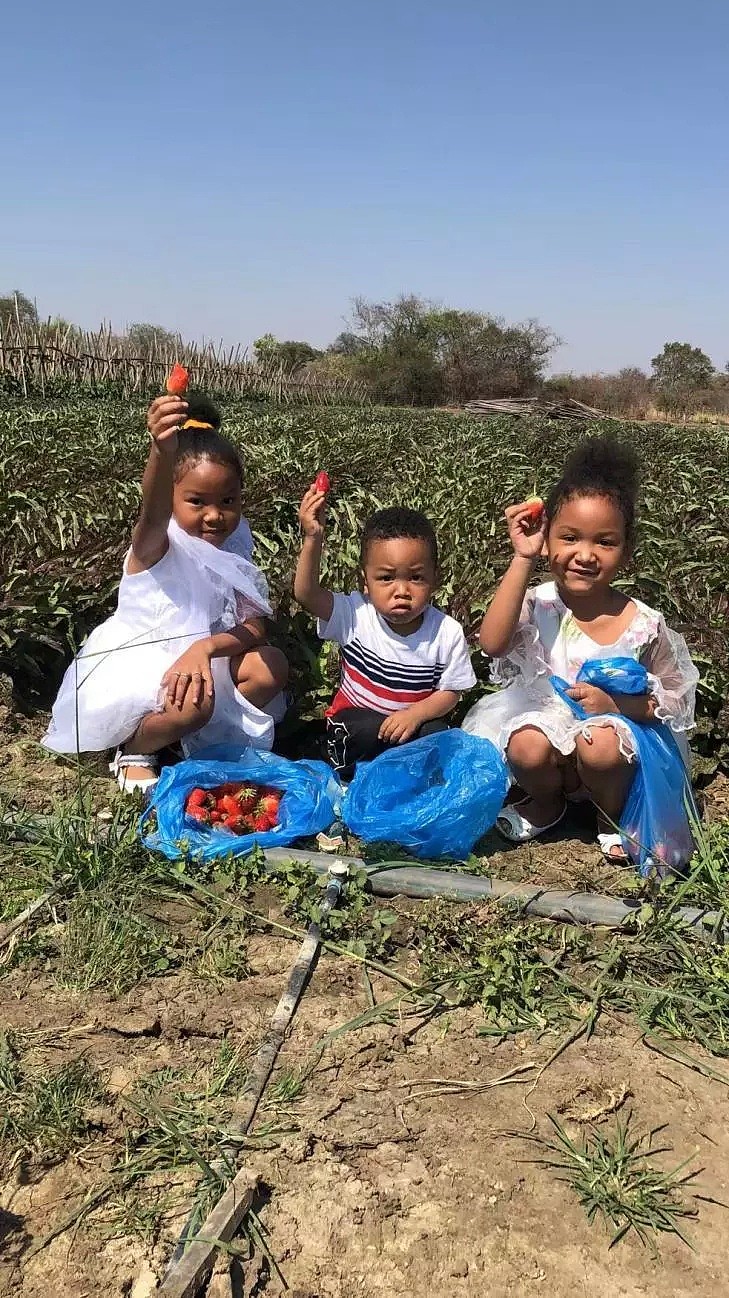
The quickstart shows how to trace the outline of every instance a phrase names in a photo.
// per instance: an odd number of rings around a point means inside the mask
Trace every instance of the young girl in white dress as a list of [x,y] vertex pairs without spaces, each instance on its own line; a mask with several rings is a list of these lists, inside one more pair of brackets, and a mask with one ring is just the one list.
[[237,450],[219,431],[220,417],[212,403],[192,393],[187,398],[169,395],[154,400],[147,414],[151,445],[142,483],[142,508],[124,564],[116,612],[92,633],[64,677],[43,744],[60,753],[117,750],[111,769],[123,790],[148,789],[157,779],[159,750],[180,742],[186,755],[207,745],[227,742],[271,748],[274,724],[284,710],[282,691],[289,669],[283,653],[266,643],[264,618],[271,613],[265,577],[251,561],[253,543],[249,526],[241,516],[242,465]]
[[[610,828],[618,822],[635,772],[635,752],[630,730],[621,717],[640,723],[656,719],[669,724],[688,762],[687,735],[693,725],[697,674],[683,638],[668,628],[661,614],[615,588],[613,582],[630,555],[633,542],[638,463],[631,449],[609,438],[591,438],[576,447],[542,511],[530,501],[509,507],[505,514],[515,555],[481,624],[480,647],[493,658],[492,680],[506,688],[479,701],[467,714],[462,728],[491,740],[505,755],[514,779],[527,797],[502,809],[496,827],[509,841],[526,842],[539,836],[562,820],[568,799],[589,796],[598,808],[598,842],[605,857],[625,860],[620,836]],[[585,660],[626,656],[643,664],[649,674],[650,692],[647,696],[612,696],[592,685],[574,682]],[[549,682],[553,673],[570,683],[569,694],[590,716],[588,721],[577,719]],[[553,580],[537,586],[530,585],[541,554],[548,558]]]

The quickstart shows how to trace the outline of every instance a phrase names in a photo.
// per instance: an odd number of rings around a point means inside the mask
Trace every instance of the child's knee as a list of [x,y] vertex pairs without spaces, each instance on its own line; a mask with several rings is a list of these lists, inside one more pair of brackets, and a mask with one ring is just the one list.
[[231,661],[231,673],[238,688],[245,685],[250,688],[270,690],[276,693],[287,686],[289,675],[289,663],[281,650],[271,645],[263,645]]
[[551,765],[555,759],[556,754],[550,742],[542,732],[534,727],[525,727],[512,734],[507,747],[507,757],[510,762],[524,771],[543,769],[546,765]]
[[577,756],[580,764],[584,769],[597,772],[610,772],[619,770],[627,764],[627,760],[621,752],[618,733],[612,725],[592,727],[588,736],[580,734],[576,741]]

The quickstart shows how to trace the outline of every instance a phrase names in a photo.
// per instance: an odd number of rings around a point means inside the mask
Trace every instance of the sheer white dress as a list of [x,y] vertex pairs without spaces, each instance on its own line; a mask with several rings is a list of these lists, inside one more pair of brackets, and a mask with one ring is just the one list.
[[656,700],[655,718],[670,725],[687,764],[689,759],[687,736],[694,724],[695,693],[699,674],[691,659],[684,638],[667,627],[662,615],[634,598],[635,613],[629,625],[611,645],[598,645],[577,625],[572,614],[560,598],[555,583],[548,582],[527,591],[517,628],[505,655],[492,663],[491,680],[504,688],[479,700],[463,719],[463,730],[491,740],[505,757],[510,737],[518,730],[531,726],[543,732],[555,749],[566,755],[574,751],[576,738],[596,725],[610,725],[616,730],[622,753],[631,761],[635,754],[630,729],[614,714],[591,717],[588,721],[578,720],[550,684],[550,675],[557,675],[573,685],[584,661],[601,658],[629,657],[643,664],[648,672],[651,696]]
[[[49,728],[42,742],[54,752],[101,752],[127,742],[146,713],[163,710],[161,679],[167,669],[194,641],[271,612],[266,579],[251,560],[253,541],[245,519],[220,548],[186,534],[172,518],[168,530],[169,548],[160,561],[144,572],[130,573],[125,559],[116,612],[92,632],[64,676],[54,707]],[[236,743],[271,749],[275,722],[286,708],[281,695],[265,711],[253,706],[235,689],[227,657],[212,660],[215,695],[214,715],[204,727],[181,742],[186,754],[216,743]]]

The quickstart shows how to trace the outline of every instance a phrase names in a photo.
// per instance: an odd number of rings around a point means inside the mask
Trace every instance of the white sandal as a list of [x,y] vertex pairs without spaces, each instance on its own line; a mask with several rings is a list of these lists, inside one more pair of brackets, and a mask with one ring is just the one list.
[[[113,760],[109,765],[110,772],[116,777],[120,790],[127,795],[139,791],[146,793],[156,784],[159,777],[159,762],[154,754],[138,754],[124,753],[118,748]],[[126,769],[131,766],[136,766],[150,771],[150,777],[127,777]]]
[[566,814],[566,804],[556,820],[545,826],[536,826],[525,818],[517,808],[525,803],[510,804],[503,808],[496,819],[495,828],[507,841],[519,844],[531,841],[539,837],[560,823]]
[[[624,848],[622,836],[618,833],[598,832],[597,837],[597,843],[605,861],[612,864],[625,865],[630,865],[630,859]],[[616,847],[620,849],[620,854],[616,855],[611,850]]]

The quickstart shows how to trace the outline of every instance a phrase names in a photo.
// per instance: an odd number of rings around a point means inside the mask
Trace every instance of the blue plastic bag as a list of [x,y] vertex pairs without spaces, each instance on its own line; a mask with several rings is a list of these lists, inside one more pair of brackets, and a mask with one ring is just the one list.
[[[335,818],[335,803],[341,796],[341,787],[325,762],[303,760],[294,762],[268,752],[247,748],[217,746],[203,750],[193,758],[163,769],[148,806],[140,818],[139,833],[145,846],[163,853],[172,860],[187,856],[204,862],[228,855],[245,855],[257,846],[265,847],[284,846],[329,827]],[[283,791],[279,812],[280,823],[274,830],[237,836],[228,830],[206,825],[185,814],[186,797],[194,787],[210,788],[237,781],[268,785]]]
[[[670,726],[656,721],[640,725],[623,716],[622,721],[631,730],[637,755],[637,768],[620,820],[620,830],[625,850],[644,877],[654,871],[660,875],[683,867],[695,851],[690,821],[698,816],[688,773]],[[592,684],[609,694],[644,695],[649,692],[648,673],[643,665],[627,657],[588,660],[581,668],[576,679],[578,683]],[[578,718],[590,719],[581,705],[567,695],[568,684],[554,675],[551,683]]]
[[468,855],[476,842],[494,824],[508,791],[509,777],[506,765],[493,743],[452,728],[392,748],[370,762],[358,764],[342,806],[342,818],[352,832],[366,841],[395,841],[418,857],[435,859],[443,857],[462,859]]

